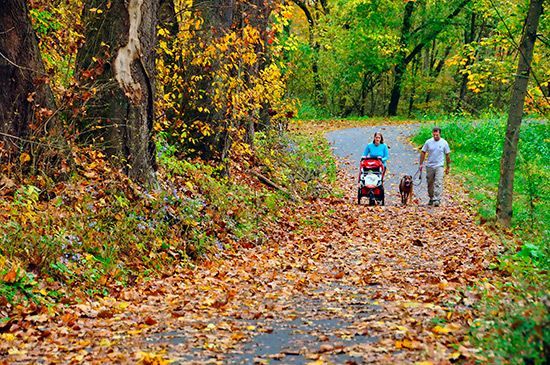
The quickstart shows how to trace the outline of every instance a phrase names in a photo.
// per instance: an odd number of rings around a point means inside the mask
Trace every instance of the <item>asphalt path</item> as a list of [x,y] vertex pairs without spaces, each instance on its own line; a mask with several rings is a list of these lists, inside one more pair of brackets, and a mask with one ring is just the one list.
[[[387,354],[371,352],[371,345],[376,349],[382,339],[379,335],[366,330],[372,323],[372,328],[389,315],[379,304],[378,293],[392,292],[396,288],[383,286],[376,281],[363,285],[351,285],[348,279],[357,274],[346,270],[346,276],[338,280],[331,274],[317,283],[311,282],[307,290],[299,291],[288,297],[277,285],[272,287],[271,305],[277,304],[278,310],[266,310],[258,319],[227,315],[223,320],[235,328],[254,328],[257,334],[223,351],[211,351],[201,345],[188,342],[198,333],[179,330],[156,333],[146,339],[151,344],[163,344],[177,348],[180,356],[176,364],[258,364],[275,363],[283,365],[316,363],[311,356],[321,356],[324,364],[380,363]],[[384,184],[386,192],[386,205],[400,205],[398,185],[403,174],[414,175],[418,169],[419,152],[408,140],[418,128],[418,124],[405,125],[352,128],[330,132],[325,135],[331,146],[332,152],[340,161],[340,168],[349,172],[349,182],[356,187],[360,159],[366,145],[371,142],[375,132],[381,132],[389,149],[390,156],[387,162],[387,172]],[[340,272],[348,263],[350,268],[361,270],[369,261],[369,257],[379,257],[364,245],[354,246],[346,228],[344,243],[332,242],[331,249],[340,252],[333,258],[327,257],[325,262],[317,267],[318,272]],[[420,186],[416,186],[412,205],[427,205],[426,185],[423,181]],[[339,233],[330,232],[330,237],[323,239],[321,230],[314,240],[321,241],[334,239]],[[343,201],[357,202],[357,190],[353,189],[349,198]],[[392,355],[406,358],[410,354],[397,350]],[[243,304],[242,313],[246,314],[250,309]],[[366,215],[368,209],[364,200]],[[267,308],[269,303],[261,304]]]
[[[386,163],[387,170],[384,182],[386,205],[392,205],[401,204],[399,193],[399,182],[404,175],[416,176],[420,150],[411,144],[410,139],[419,128],[421,124],[406,124],[400,125],[369,126],[332,131],[325,134],[325,138],[330,142],[332,152],[340,161],[340,168],[348,171],[350,180],[358,186],[357,182],[360,160],[367,144],[373,141],[374,132],[381,132],[389,151],[389,158]],[[425,205],[428,200],[424,172],[421,181],[417,175],[413,192],[413,204]],[[361,204],[367,204],[368,199],[363,198]],[[349,193],[357,196],[357,191],[353,190]]]

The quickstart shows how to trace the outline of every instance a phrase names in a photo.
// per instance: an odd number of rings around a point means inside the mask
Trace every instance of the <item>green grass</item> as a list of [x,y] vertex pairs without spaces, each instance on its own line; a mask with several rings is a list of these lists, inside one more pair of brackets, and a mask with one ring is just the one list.
[[[531,364],[547,364],[550,360],[550,321],[549,308],[541,303],[550,291],[549,271],[550,267],[550,165],[550,126],[542,121],[531,120],[522,124],[514,182],[514,195],[512,227],[508,232],[496,230],[506,247],[494,267],[503,275],[502,282],[494,283],[498,290],[494,293],[486,293],[479,307],[480,317],[475,321],[471,335],[475,344],[485,349],[485,355],[494,363]],[[463,179],[463,183],[475,204],[471,205],[482,221],[492,225],[495,219],[496,199],[500,174],[500,162],[506,125],[506,115],[489,115],[481,119],[471,120],[458,116],[450,116],[437,122],[442,131],[442,137],[449,142],[454,166],[453,174]],[[431,136],[431,130],[435,123],[429,121],[414,138],[414,142],[420,145]]]

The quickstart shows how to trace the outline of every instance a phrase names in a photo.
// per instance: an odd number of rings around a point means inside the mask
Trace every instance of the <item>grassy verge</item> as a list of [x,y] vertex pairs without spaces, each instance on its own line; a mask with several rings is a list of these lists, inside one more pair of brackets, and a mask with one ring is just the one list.
[[[482,314],[473,324],[472,339],[480,346],[486,349],[486,357],[496,363],[547,364],[550,360],[550,304],[548,298],[550,291],[550,282],[548,273],[550,269],[550,168],[548,164],[550,157],[550,126],[543,121],[531,120],[524,122],[521,132],[514,185],[514,213],[511,230],[502,230],[494,226],[496,198],[500,171],[500,161],[506,125],[506,116],[492,116],[479,120],[467,120],[459,118],[450,118],[439,123],[443,136],[450,144],[454,166],[453,173],[462,179],[472,200],[476,201],[475,212],[480,216],[480,223],[488,225],[490,229],[500,235],[505,247],[494,269],[502,271],[504,280],[487,289],[480,310]],[[431,136],[432,124],[428,123],[414,138],[414,142],[420,145]]]
[[[333,194],[332,184],[336,178],[336,165],[332,159],[328,145],[323,138],[303,133],[269,135],[258,133],[253,152],[238,152],[229,163],[229,176],[223,177],[217,167],[199,160],[188,160],[160,139],[158,146],[158,180],[160,188],[148,190],[135,184],[110,166],[103,155],[91,150],[73,151],[78,170],[69,181],[55,184],[40,177],[28,177],[18,183],[5,176],[0,198],[0,328],[8,325],[16,316],[34,313],[55,304],[76,302],[89,297],[114,295],[136,281],[157,275],[166,275],[183,268],[191,268],[205,258],[209,259],[238,251],[239,247],[262,244],[267,222],[276,221],[282,206]],[[266,180],[281,189],[266,186]]]

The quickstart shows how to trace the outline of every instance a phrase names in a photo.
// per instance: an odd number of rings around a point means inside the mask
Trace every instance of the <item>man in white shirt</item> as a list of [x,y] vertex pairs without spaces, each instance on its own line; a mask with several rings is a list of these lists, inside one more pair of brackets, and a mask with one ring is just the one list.
[[[443,188],[443,180],[444,174],[448,174],[451,162],[450,157],[450,149],[447,141],[441,138],[441,129],[435,126],[432,131],[433,138],[428,139],[423,146],[421,151],[419,163],[419,170],[422,170],[424,166],[424,162],[427,152],[428,156],[425,164],[426,170],[426,177],[429,200],[429,205],[439,206]],[[446,167],[444,167],[446,161]]]

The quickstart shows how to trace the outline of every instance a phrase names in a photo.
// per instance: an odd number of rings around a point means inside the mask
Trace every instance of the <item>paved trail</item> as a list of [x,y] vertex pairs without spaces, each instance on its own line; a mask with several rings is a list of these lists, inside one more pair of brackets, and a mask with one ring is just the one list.
[[[333,154],[343,159],[341,167],[350,173],[350,183],[356,184],[359,162],[367,144],[372,142],[374,133],[381,132],[389,149],[389,158],[387,162],[387,173],[385,182],[386,194],[386,204],[400,204],[398,187],[400,179],[404,175],[414,176],[418,169],[419,151],[408,140],[419,127],[419,124],[372,126],[346,129],[333,131],[326,134],[327,140],[332,144]],[[415,183],[420,185],[413,188],[417,204],[426,204],[428,200],[424,175],[422,173],[422,183],[415,179]]]

